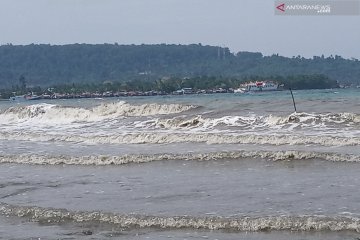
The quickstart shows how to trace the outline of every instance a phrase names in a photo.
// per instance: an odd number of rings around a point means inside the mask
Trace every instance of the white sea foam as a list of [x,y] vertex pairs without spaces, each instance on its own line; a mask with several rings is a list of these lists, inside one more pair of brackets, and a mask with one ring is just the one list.
[[157,144],[176,143],[191,142],[213,144],[254,144],[277,145],[310,145],[333,146],[355,146],[360,145],[360,138],[356,137],[343,137],[324,135],[317,136],[311,135],[298,135],[294,134],[290,135],[268,135],[246,134],[206,133],[195,133],[191,132],[187,133],[182,132],[178,133],[156,132],[139,132],[123,134],[99,135],[90,135],[62,134],[38,133],[16,132],[0,132],[0,140],[13,140],[36,141],[54,141],[75,142],[79,142],[87,144]]
[[170,104],[166,105],[151,103],[153,104],[131,105],[125,102],[121,101],[120,102],[103,104],[99,106],[90,109],[74,107],[68,107],[49,104],[38,104],[26,106],[21,106],[11,107],[1,112],[0,113],[0,123],[14,123],[30,121],[38,122],[57,123],[63,123],[96,121],[100,121],[105,119],[121,117],[122,116],[141,116],[160,115],[178,113],[189,110],[197,106],[188,105]]
[[189,118],[176,117],[169,119],[157,119],[153,121],[149,121],[148,124],[157,127],[171,129],[191,128],[212,129],[220,126],[253,128],[266,127],[276,127],[274,128],[305,126],[319,127],[329,125],[333,126],[341,124],[351,126],[360,124],[360,115],[352,113],[326,114],[296,113],[292,114],[287,116],[277,116],[273,115],[261,116],[254,115],[244,116],[225,116],[218,118],[206,118],[200,115]]
[[[53,123],[62,123],[81,122],[98,121],[125,116],[144,116],[165,115],[187,111],[197,107],[192,105],[168,104],[153,104],[131,105],[123,101],[103,104],[89,109],[76,107],[69,107],[43,103],[25,106],[17,106],[9,108],[0,112],[0,123],[16,123],[29,121]],[[330,113],[326,114],[310,113],[294,113],[287,116],[264,115],[264,116],[251,114],[244,116],[224,116],[217,118],[208,118],[200,114],[188,118],[182,117],[176,117],[167,119],[161,118],[155,118],[150,121],[144,122],[144,126],[149,125],[155,127],[171,129],[188,128],[212,129],[218,126],[239,127],[257,128],[258,127],[281,127],[294,125],[299,126],[317,126],[343,124],[351,126],[360,124],[360,115],[353,113]]]
[[226,230],[243,232],[248,231],[254,232],[259,231],[279,230],[298,231],[353,231],[360,232],[360,219],[356,217],[346,216],[330,216],[308,215],[289,215],[271,216],[253,217],[249,216],[237,217],[226,217],[216,216],[212,217],[192,216],[161,216],[121,214],[96,211],[91,212],[87,211],[71,211],[64,209],[46,208],[27,206],[16,206],[3,203],[0,203],[0,214],[6,216],[14,216],[26,218],[32,221],[50,223],[77,222],[86,223],[86,222],[115,225],[124,228],[145,228],[168,229],[180,229],[184,228],[191,229]]
[[360,123],[360,115],[353,113],[327,113],[323,114],[315,113],[294,113],[290,115],[285,117],[278,117],[270,115],[267,119],[267,122],[270,124],[276,125],[288,123],[303,123],[310,124],[314,125],[324,123],[333,123],[337,124],[346,123],[353,123],[355,124]]
[[130,154],[119,156],[98,155],[92,156],[73,156],[61,155],[57,156],[33,154],[10,155],[4,154],[0,155],[0,163],[34,164],[45,165],[43,164],[54,165],[64,164],[69,165],[120,165],[132,163],[147,163],[155,161],[180,160],[189,161],[203,161],[229,159],[247,159],[251,158],[258,159],[265,159],[274,161],[287,160],[299,160],[316,159],[337,162],[360,162],[360,156],[348,154],[344,154],[319,152],[293,151],[242,151],[220,152],[197,153],[175,154],[168,153],[148,155],[144,154]]

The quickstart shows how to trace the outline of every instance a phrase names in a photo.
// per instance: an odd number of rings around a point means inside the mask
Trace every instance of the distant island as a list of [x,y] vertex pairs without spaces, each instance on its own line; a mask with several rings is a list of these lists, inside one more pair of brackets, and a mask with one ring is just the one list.
[[111,91],[148,91],[152,90],[168,92],[187,87],[198,89],[223,88],[236,88],[241,82],[267,79],[277,81],[295,89],[324,88],[330,88],[340,86],[360,86],[360,61],[356,59],[345,59],[340,56],[315,56],[309,59],[299,56],[289,58],[274,54],[270,56],[264,56],[260,53],[248,52],[231,53],[228,48],[213,46],[204,46],[200,44],[180,45],[170,45],[162,44],[154,45],[84,44],[57,45],[35,44],[21,46],[8,44],[0,46],[0,88],[3,97],[6,92],[38,91],[50,88],[67,89],[67,91],[83,89],[87,90],[98,88],[96,91],[111,89]]

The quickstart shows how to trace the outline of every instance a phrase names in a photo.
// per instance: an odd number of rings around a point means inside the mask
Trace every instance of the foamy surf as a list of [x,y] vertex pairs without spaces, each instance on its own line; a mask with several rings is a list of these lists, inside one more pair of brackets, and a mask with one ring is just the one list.
[[[223,94],[141,98],[126,98],[126,102],[104,103],[117,100],[106,99],[99,101],[86,99],[47,100],[48,104],[37,104],[27,107],[20,107],[11,102],[2,102],[0,117],[0,174],[3,180],[1,184],[0,220],[4,239],[45,238],[97,238],[103,230],[120,229],[121,238],[128,239],[165,239],[180,233],[177,239],[192,238],[234,239],[239,238],[261,238],[266,235],[271,239],[293,239],[292,231],[297,231],[298,239],[338,239],[355,239],[359,233],[359,204],[357,192],[360,155],[359,91],[340,89],[340,94],[324,94],[320,91],[297,91],[294,95],[299,112],[293,113],[291,97],[287,91],[248,95]],[[82,232],[85,227],[92,231],[92,236],[86,236]],[[55,228],[61,228],[62,235],[55,232]],[[32,104],[40,102],[30,101],[21,104]],[[281,230],[269,234],[268,230]],[[255,237],[247,235],[252,230]],[[40,236],[45,230],[50,232]],[[135,235],[122,235],[130,232]],[[69,226],[64,232],[63,226]],[[80,234],[67,235],[76,232]]]
[[360,219],[356,217],[340,216],[297,215],[293,216],[289,215],[254,217],[247,216],[239,217],[225,217],[217,216],[213,217],[191,216],[162,216],[140,215],[109,213],[97,211],[88,212],[84,211],[71,211],[64,209],[45,208],[29,206],[18,206],[0,203],[0,214],[6,216],[13,216],[25,218],[32,221],[48,223],[78,222],[76,223],[96,222],[99,224],[109,224],[124,228],[144,228],[167,229],[181,229],[185,228],[190,229],[225,230],[243,232],[253,232],[274,230],[281,231],[285,230],[290,231],[353,231],[360,232]]
[[308,113],[305,112],[301,113],[293,113],[288,116],[284,117],[278,117],[270,115],[267,119],[268,124],[275,124],[275,125],[287,123],[304,123],[308,124],[313,125],[324,123],[324,124],[329,123],[339,124],[344,123],[350,123],[355,124],[360,123],[360,115],[353,113],[322,113],[324,114],[318,113]]
[[323,160],[335,162],[360,162],[360,156],[349,154],[344,154],[324,152],[289,151],[230,151],[228,152],[217,152],[197,153],[175,154],[169,153],[148,155],[144,154],[128,154],[120,156],[97,155],[93,156],[75,156],[59,155],[23,154],[16,155],[6,154],[0,155],[0,163],[34,164],[41,165],[57,165],[61,164],[72,165],[121,165],[133,163],[149,163],[155,161],[167,161],[171,160],[194,161],[199,161],[222,160],[226,159],[230,160],[243,159],[264,159],[273,161],[294,160],[307,160],[312,159],[319,160]]
[[[123,101],[107,103],[87,109],[88,108],[62,106],[58,105],[41,103],[32,105],[11,107],[0,112],[0,123],[19,123],[24,122],[47,123],[65,124],[75,122],[88,122],[99,121],[109,119],[115,119],[119,117],[151,116],[176,114],[196,108],[198,107],[193,105],[171,104],[161,104],[153,103],[137,105],[132,105]],[[277,129],[282,128],[307,127],[342,126],[354,127],[359,126],[360,120],[360,115],[353,113],[294,113],[285,116],[248,114],[243,116],[224,116],[216,118],[208,118],[205,114],[197,112],[196,115],[188,117],[156,118],[146,121],[142,124],[145,128],[150,126],[155,128],[178,129],[189,128],[193,129],[206,130],[222,127],[255,129],[264,127]]]
[[32,121],[54,123],[66,123],[88,121],[100,121],[106,119],[124,116],[141,116],[162,115],[178,113],[190,110],[197,107],[192,105],[168,104],[154,104],[156,103],[137,105],[132,105],[123,101],[103,104],[102,105],[94,107],[90,109],[75,107],[69,107],[43,103],[25,106],[19,106],[11,107],[1,112],[0,113],[1,118],[0,122],[4,123],[21,122]]
[[331,113],[326,114],[304,113],[293,113],[286,116],[266,115],[264,116],[251,114],[246,116],[225,116],[217,118],[207,118],[201,115],[194,116],[191,118],[187,118],[177,117],[169,119],[155,119],[153,122],[149,121],[148,125],[151,125],[155,127],[170,129],[174,129],[189,128],[194,129],[198,128],[203,129],[213,129],[217,127],[232,127],[252,129],[268,127],[269,128],[282,128],[305,127],[320,127],[341,125],[348,126],[358,126],[360,122],[360,115],[352,113],[337,113],[339,114]]
[[360,137],[345,137],[324,135],[320,136],[309,135],[283,134],[272,135],[262,134],[241,134],[210,132],[190,132],[186,133],[182,132],[139,132],[120,134],[114,133],[110,135],[76,134],[67,134],[65,135],[49,133],[31,133],[22,131],[20,132],[0,132],[0,140],[38,141],[44,142],[48,141],[84,143],[85,144],[156,144],[179,143],[192,142],[196,143],[219,144],[249,144],[272,145],[310,145],[333,146],[355,146],[360,145]]

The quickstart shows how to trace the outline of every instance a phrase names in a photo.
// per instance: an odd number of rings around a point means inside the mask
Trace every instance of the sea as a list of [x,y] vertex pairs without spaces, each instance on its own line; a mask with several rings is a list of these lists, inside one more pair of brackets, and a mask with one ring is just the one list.
[[317,239],[360,239],[360,89],[327,89],[323,90],[293,90],[296,111],[289,91],[264,92],[243,94],[223,94],[108,98],[90,99],[46,100],[16,102],[0,101],[0,239],[128,239],[132,240],[147,239],[163,240],[242,239],[256,240]]

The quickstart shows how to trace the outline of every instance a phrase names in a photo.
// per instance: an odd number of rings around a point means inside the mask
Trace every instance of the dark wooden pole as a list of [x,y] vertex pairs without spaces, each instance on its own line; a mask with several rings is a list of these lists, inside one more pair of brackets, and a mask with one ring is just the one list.
[[295,111],[296,113],[297,111],[296,106],[294,98],[292,91],[292,90],[290,87],[289,89],[291,93],[292,98]]

